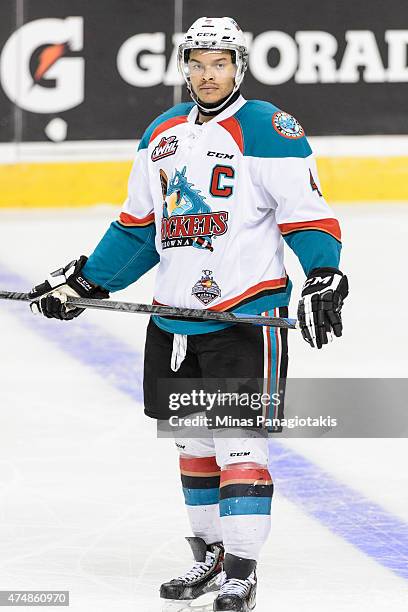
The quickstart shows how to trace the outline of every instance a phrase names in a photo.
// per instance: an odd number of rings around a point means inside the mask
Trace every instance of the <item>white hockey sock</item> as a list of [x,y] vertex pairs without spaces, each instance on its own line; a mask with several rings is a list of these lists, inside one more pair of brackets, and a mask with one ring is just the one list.
[[241,463],[240,464],[226,465],[221,472],[220,500],[219,504],[225,552],[244,558],[258,560],[260,551],[270,532],[270,516],[273,487],[271,476],[266,466]]

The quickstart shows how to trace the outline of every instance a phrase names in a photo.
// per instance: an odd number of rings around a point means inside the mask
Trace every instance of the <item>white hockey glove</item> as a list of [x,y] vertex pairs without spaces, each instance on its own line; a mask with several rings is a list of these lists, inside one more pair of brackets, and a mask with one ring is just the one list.
[[80,273],[87,260],[87,256],[82,256],[78,259],[71,262],[66,266],[51,273],[48,280],[39,285],[34,287],[29,294],[34,300],[30,305],[31,309],[34,314],[40,313],[49,318],[54,318],[62,320],[71,320],[76,317],[84,311],[84,309],[66,304],[67,297],[81,297],[101,299],[109,297],[109,292],[101,287],[90,282]]
[[339,338],[342,334],[341,308],[344,300],[348,294],[348,278],[335,268],[316,268],[310,272],[304,285],[298,307],[298,318],[303,338],[313,347],[320,349],[325,344],[333,340],[333,335]]

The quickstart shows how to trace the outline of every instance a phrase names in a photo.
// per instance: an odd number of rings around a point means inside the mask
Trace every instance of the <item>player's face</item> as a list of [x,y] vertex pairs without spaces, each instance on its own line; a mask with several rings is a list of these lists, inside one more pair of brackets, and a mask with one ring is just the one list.
[[188,64],[191,83],[192,88],[194,92],[202,102],[211,103],[215,103],[229,95],[233,89],[236,70],[236,66],[232,61],[231,53],[227,51],[193,50],[190,53]]

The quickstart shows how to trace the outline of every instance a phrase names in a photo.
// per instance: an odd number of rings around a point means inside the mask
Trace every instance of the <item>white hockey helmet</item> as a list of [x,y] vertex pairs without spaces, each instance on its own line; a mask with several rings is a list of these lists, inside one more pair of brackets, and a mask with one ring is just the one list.
[[[230,50],[234,55],[233,60],[236,65],[235,83],[233,90],[227,100],[224,100],[220,106],[212,109],[215,111],[220,110],[228,101],[238,89],[242,81],[248,65],[248,50],[243,32],[235,20],[229,17],[214,18],[202,17],[195,21],[184,36],[184,41],[179,45],[178,52],[178,67],[186,83],[192,97],[199,107],[201,107],[197,97],[192,90],[188,65],[189,53],[191,49]],[[202,110],[206,110],[204,106]]]

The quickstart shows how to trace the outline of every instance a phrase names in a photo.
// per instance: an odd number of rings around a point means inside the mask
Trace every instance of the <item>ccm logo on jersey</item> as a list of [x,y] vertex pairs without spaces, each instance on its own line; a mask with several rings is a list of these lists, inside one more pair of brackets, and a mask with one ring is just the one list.
[[234,452],[230,453],[230,455],[231,457],[246,456],[250,455],[250,451],[246,451],[248,452]]
[[177,150],[178,146],[178,140],[176,136],[173,135],[168,137],[163,137],[158,144],[153,150],[151,156],[152,161],[154,162],[164,158],[175,154]]
[[232,154],[223,153],[212,151],[208,151],[207,154],[207,156],[219,158],[224,159],[233,159],[234,155]]

